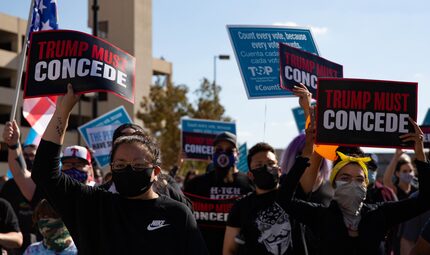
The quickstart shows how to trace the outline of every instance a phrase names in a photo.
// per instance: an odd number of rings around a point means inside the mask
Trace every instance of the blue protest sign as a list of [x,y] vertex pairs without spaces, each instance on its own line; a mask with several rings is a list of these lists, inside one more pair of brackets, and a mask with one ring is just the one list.
[[99,167],[103,168],[109,165],[110,158],[110,154],[112,143],[112,136],[115,129],[119,126],[123,124],[132,122],[127,112],[123,106],[117,108],[87,123],[77,128],[88,146],[94,150],[94,154],[93,155]]
[[238,170],[242,172],[248,172],[249,167],[248,169],[247,156],[248,156],[247,143],[245,143],[239,146],[239,159],[237,165]]
[[245,88],[249,99],[293,96],[293,94],[289,91],[282,89],[279,82],[279,42],[284,43],[296,48],[318,55],[319,53],[316,44],[313,39],[310,29],[306,28],[271,26],[255,26],[233,25],[228,25],[227,28],[230,39],[242,77]]
[[424,125],[430,125],[430,110],[429,108],[424,119],[423,124]]
[[206,120],[192,119],[181,119],[182,131],[181,136],[182,146],[182,152],[185,153],[185,159],[209,160],[213,153],[213,141],[217,134],[224,132],[230,132],[236,135],[236,124],[231,122],[226,122]]
[[299,133],[306,128],[305,127],[306,121],[304,111],[301,107],[295,107],[297,108],[292,108],[292,110],[296,123]]

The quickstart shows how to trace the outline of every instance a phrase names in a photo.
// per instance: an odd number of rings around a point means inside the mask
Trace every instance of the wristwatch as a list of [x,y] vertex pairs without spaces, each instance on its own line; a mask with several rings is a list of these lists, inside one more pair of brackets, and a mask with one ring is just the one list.
[[19,143],[17,143],[13,145],[7,145],[9,149],[14,150],[15,150],[19,147]]

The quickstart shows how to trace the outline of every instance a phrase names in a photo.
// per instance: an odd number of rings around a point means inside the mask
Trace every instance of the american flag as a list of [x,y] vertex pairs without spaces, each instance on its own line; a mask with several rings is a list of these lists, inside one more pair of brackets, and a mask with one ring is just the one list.
[[[38,134],[42,136],[55,110],[56,97],[43,97],[41,98],[36,98],[24,99],[23,106],[23,115],[32,127],[32,129]],[[58,29],[57,0],[34,0],[32,8],[32,18],[29,31],[28,40],[32,32],[47,30]]]

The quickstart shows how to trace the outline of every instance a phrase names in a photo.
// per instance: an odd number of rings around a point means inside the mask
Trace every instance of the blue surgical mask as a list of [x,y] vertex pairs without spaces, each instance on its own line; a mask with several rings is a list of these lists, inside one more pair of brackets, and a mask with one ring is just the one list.
[[412,181],[414,177],[414,175],[410,173],[408,173],[402,172],[401,174],[400,172],[400,176],[399,179],[405,183],[410,184]]
[[213,154],[213,163],[215,167],[215,168],[222,169],[229,169],[235,165],[236,163],[236,158],[234,154],[234,153],[221,152],[217,152]]

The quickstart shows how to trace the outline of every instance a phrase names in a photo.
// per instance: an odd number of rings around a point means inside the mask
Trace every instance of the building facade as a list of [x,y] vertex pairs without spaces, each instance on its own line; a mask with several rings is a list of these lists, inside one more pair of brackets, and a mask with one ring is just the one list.
[[[131,118],[138,124],[143,125],[136,117],[142,98],[148,96],[151,84],[154,76],[162,75],[171,81],[172,69],[172,64],[166,61],[152,57],[152,0],[126,0],[122,1],[106,0],[99,0],[98,22],[99,26],[98,35],[108,41],[136,57],[135,101],[134,105],[111,94],[101,93],[94,98],[97,102],[93,104],[91,97],[83,97],[79,105],[73,109],[64,145],[78,144],[85,145],[84,141],[78,136],[77,127],[94,118],[94,116],[99,116],[121,105],[125,107]],[[21,49],[24,41],[27,25],[27,21],[20,18],[0,13],[0,129],[3,133],[4,124],[10,119],[15,93],[18,66]],[[16,119],[21,129],[21,142],[25,139],[30,128],[28,124],[22,115],[22,88],[20,94]],[[2,141],[0,153],[0,176],[4,175],[7,169],[7,147]],[[92,0],[88,1],[89,26],[92,27]]]

